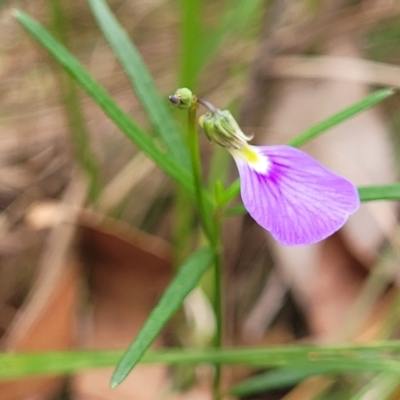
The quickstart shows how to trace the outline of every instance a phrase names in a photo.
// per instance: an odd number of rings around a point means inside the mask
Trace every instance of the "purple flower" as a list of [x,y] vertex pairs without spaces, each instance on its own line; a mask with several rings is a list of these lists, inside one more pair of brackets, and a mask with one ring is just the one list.
[[228,110],[219,110],[203,100],[203,103],[212,111],[200,117],[199,121],[210,140],[226,148],[233,155],[239,171],[241,186],[241,195],[245,208],[257,223],[270,232],[279,243],[286,245],[308,245],[323,240],[341,228],[351,214],[359,208],[359,198],[357,189],[351,182],[328,170],[307,154],[295,148],[287,146],[252,146],[247,143],[251,138],[244,134]]
[[295,148],[287,146],[252,146],[247,144],[241,149],[228,149],[235,159],[239,172],[241,184],[241,195],[245,208],[256,222],[271,233],[278,242],[285,245],[308,245],[323,240],[341,228],[347,220],[349,215],[356,211],[359,206],[359,198],[357,188],[349,181],[328,170],[307,154]]

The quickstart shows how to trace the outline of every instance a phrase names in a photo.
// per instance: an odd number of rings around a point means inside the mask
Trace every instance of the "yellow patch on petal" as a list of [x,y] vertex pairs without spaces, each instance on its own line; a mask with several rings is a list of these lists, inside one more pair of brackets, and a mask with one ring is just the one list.
[[237,149],[228,149],[235,158],[239,158],[244,160],[248,163],[250,167],[256,171],[264,174],[267,173],[270,167],[270,161],[267,156],[261,154],[257,151],[257,147],[248,145],[243,148],[239,150]]
[[255,163],[259,162],[260,157],[253,149],[248,146],[245,146],[241,151],[244,159],[245,158],[249,163]]

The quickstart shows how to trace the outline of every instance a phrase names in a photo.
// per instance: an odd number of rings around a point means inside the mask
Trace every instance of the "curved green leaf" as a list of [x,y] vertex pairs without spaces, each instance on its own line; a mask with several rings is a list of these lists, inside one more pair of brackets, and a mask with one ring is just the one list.
[[374,92],[365,97],[360,101],[331,116],[327,119],[311,127],[295,138],[289,141],[288,145],[295,147],[300,147],[314,138],[337,125],[368,109],[381,102],[395,93],[395,90],[391,88],[385,88]]
[[90,6],[99,26],[125,71],[136,93],[155,128],[157,133],[164,143],[175,160],[188,169],[189,169],[189,160],[188,153],[183,140],[166,106],[166,102],[162,100],[150,74],[143,61],[137,49],[126,32],[121,26],[110,10],[105,0],[88,0]]
[[43,27],[29,16],[21,11],[16,11],[14,15],[17,20],[65,69],[94,100],[110,118],[121,130],[129,138],[135,143],[137,147],[156,163],[161,169],[194,195],[194,189],[193,180],[190,174],[168,154],[162,151],[149,136],[136,125],[131,119],[117,104],[112,98],[91,76],[73,55],[62,45]]
[[210,266],[213,260],[213,252],[208,247],[192,254],[179,269],[175,277],[167,288],[156,306],[132,343],[119,362],[114,372],[111,383],[111,387],[115,387],[120,384],[139,361],[165,325],[182,304],[187,295],[195,288],[204,273]]

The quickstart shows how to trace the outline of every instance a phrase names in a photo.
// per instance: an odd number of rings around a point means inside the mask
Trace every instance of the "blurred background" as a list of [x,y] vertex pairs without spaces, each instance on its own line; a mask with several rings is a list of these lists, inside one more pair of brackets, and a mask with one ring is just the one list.
[[[48,0],[44,1],[1,0],[0,9],[0,350],[9,351],[126,348],[169,282],[177,264],[199,240],[199,230],[193,209],[185,209],[187,234],[177,236],[176,186],[154,164],[141,155],[87,95],[82,92],[57,64],[13,19],[13,9],[20,9],[42,22],[79,60],[139,125],[151,133],[151,125],[85,1]],[[400,2],[396,0],[192,0],[111,0],[107,2],[139,50],[164,99],[178,87],[186,86],[218,107],[231,109],[246,134],[255,133],[254,144],[284,143],[307,128],[359,100],[378,87],[400,87]],[[397,224],[397,204],[388,202],[365,203],[342,230],[321,244],[302,248],[283,248],[247,216],[228,218],[224,227],[225,259],[224,271],[225,339],[226,346],[254,346],[293,343],[335,343],[351,340],[362,342],[398,337],[400,233]],[[67,378],[42,378],[0,383],[0,400],[49,399],[210,399],[210,370],[203,366],[184,369],[141,365],[117,391],[107,390],[111,369],[78,373]],[[332,169],[360,185],[394,183],[398,176],[400,99],[397,95],[335,128],[305,146],[305,150]],[[210,304],[210,281],[206,276],[201,288],[195,291],[153,347],[171,346],[208,347],[216,325]],[[346,399],[366,383],[356,375],[318,380],[242,398],[251,399]],[[236,179],[237,173],[228,156],[199,135],[206,181]],[[226,368],[222,377],[225,388],[258,372],[251,369]],[[184,132],[185,118],[171,106],[171,111]],[[392,399],[400,398],[392,384]]]

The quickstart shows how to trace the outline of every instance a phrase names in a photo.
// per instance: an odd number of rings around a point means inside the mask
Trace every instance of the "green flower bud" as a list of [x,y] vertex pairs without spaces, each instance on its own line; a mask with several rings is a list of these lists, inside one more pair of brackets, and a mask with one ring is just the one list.
[[199,122],[209,140],[221,146],[240,150],[244,148],[248,141],[252,139],[252,137],[246,136],[242,131],[236,121],[228,110],[217,110],[214,112],[210,112],[200,117]]
[[171,95],[168,97],[172,104],[177,107],[181,109],[187,109],[189,108],[197,102],[196,96],[188,89],[186,88],[181,88],[176,91],[174,95]]

